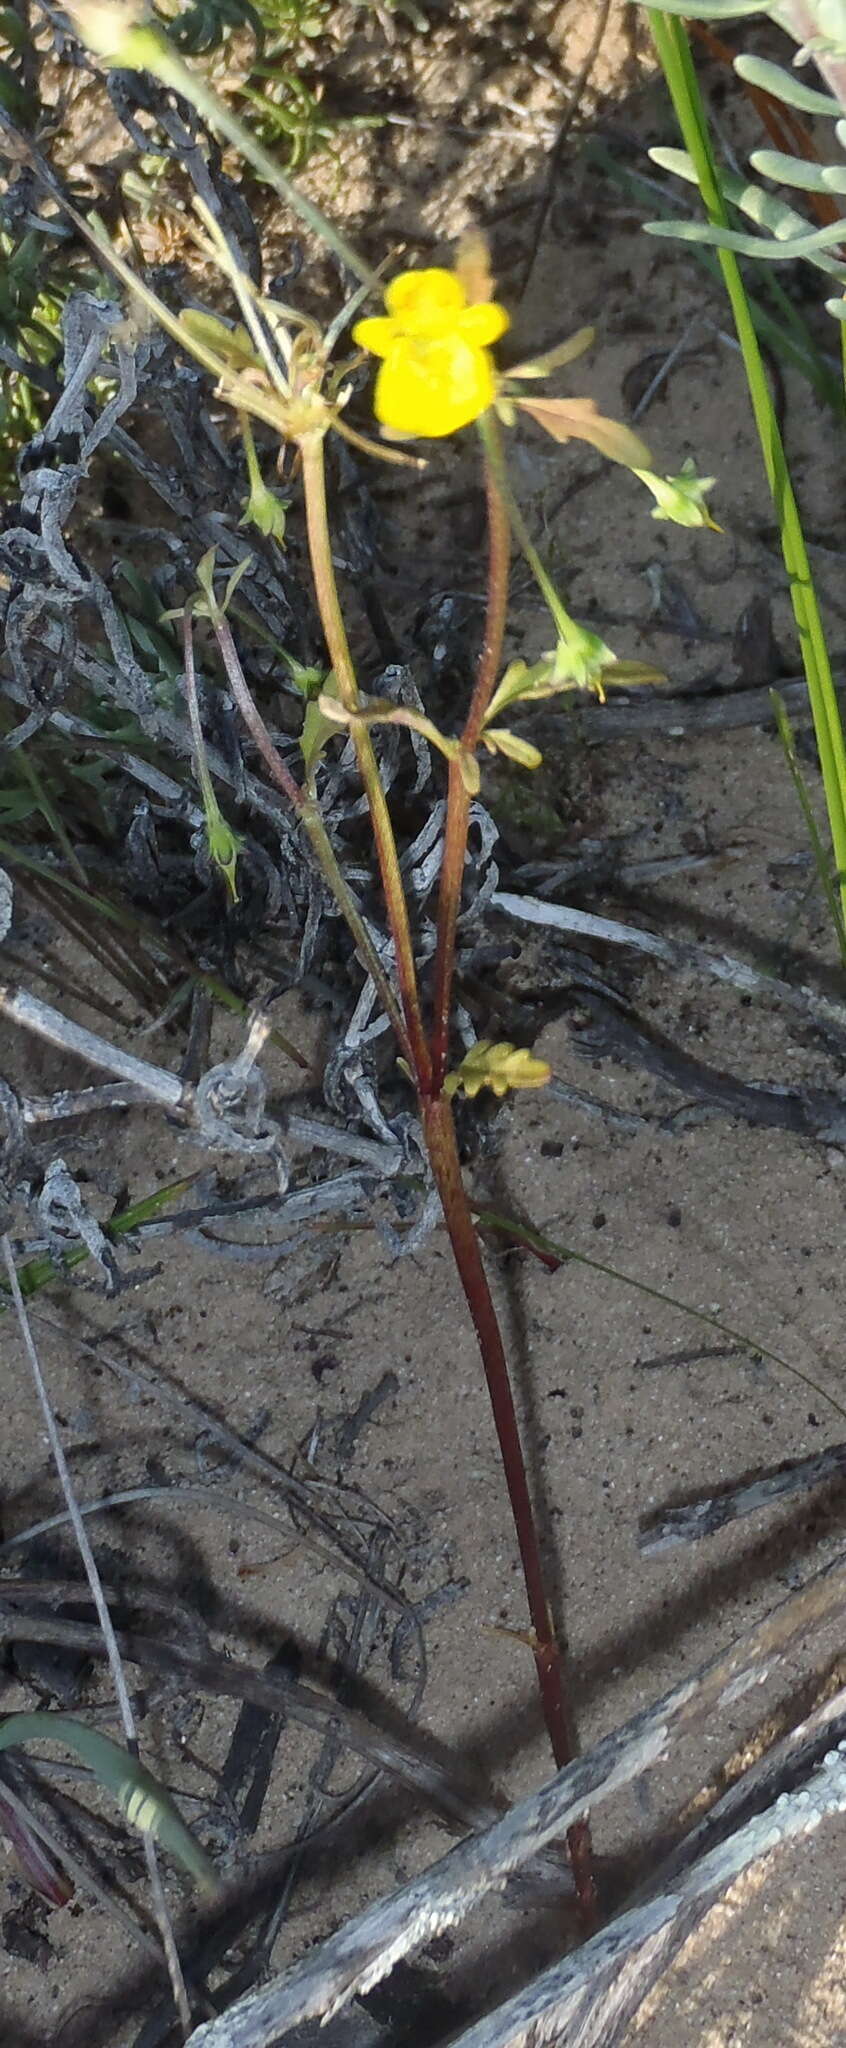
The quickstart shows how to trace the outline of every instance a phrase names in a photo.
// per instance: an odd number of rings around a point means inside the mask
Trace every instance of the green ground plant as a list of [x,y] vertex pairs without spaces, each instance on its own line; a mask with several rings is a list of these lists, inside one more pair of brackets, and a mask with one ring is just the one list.
[[[586,329],[546,355],[500,373],[491,350],[510,322],[497,300],[481,237],[467,238],[453,269],[405,270],[386,286],[383,312],[360,314],[381,283],[268,153],[138,8],[77,5],[73,12],[84,37],[109,63],[144,71],[180,92],[340,256],[362,287],[323,330],[305,313],[265,297],[237,264],[213,213],[198,199],[194,232],[198,252],[229,285],[237,308],[234,323],[200,310],[175,312],[126,263],[102,233],[71,216],[127,291],[213,377],[217,398],[230,409],[249,451],[252,514],[262,524],[269,487],[257,477],[250,422],[262,422],[297,459],[314,595],[325,639],[326,669],[307,684],[299,779],[283,759],[245,678],[232,621],[240,571],[219,591],[213,552],[197,563],[197,583],[180,610],[183,669],[209,853],[231,889],[237,889],[238,845],[212,785],[199,718],[195,676],[195,621],[211,627],[228,687],[270,780],[299,822],[307,846],[341,912],[394,1033],[398,1062],[413,1093],[426,1151],[485,1370],[526,1584],[532,1652],[553,1754],[559,1766],[572,1756],[576,1737],[563,1656],[555,1635],[502,1336],[460,1164],[455,1122],[456,1096],[543,1086],[550,1070],[525,1049],[486,1039],[456,1058],[454,983],[457,930],[472,804],[486,755],[501,755],[529,772],[542,758],[519,725],[527,710],[557,694],[588,687],[602,697],[617,684],[650,680],[651,671],[618,660],[607,644],[571,617],[530,539],[509,480],[505,439],[526,417],[562,444],[580,439],[634,474],[653,496],[652,516],[691,526],[711,526],[706,480],[687,467],[675,478],[655,474],[647,447],[629,428],[604,417],[590,399],[547,397],[542,380],[574,360],[593,339]],[[365,696],[355,668],[334,565],[325,449],[331,433],[405,468],[409,491],[419,487],[418,443],[445,439],[470,427],[478,430],[488,518],[488,581],[485,619],[476,674],[455,730],[444,731],[426,712]],[[376,728],[411,729],[449,764],[434,962],[425,982],[416,956],[413,914],[374,742]],[[337,742],[351,739],[367,804],[392,947],[389,960],[380,953],[339,866],[321,811],[321,780]],[[539,661],[502,663],[513,544],[525,555],[550,613],[552,646]],[[373,399],[380,438],[362,435],[346,416],[352,380],[368,352],[380,362]],[[596,1905],[588,1827],[581,1821],[569,1837],[582,1922],[593,1925]]]
[[[128,262],[122,242],[64,198],[61,211],[96,262],[124,288],[128,330],[137,308],[202,368],[244,456],[243,522],[284,551],[290,514],[304,521],[313,598],[323,634],[323,661],[311,667],[276,649],[299,715],[299,755],[284,755],[244,671],[240,583],[249,564],[230,570],[207,548],[177,602],[164,611],[144,574],[127,558],[114,581],[122,626],[143,659],[153,699],[190,733],[191,769],[166,759],[180,805],[192,805],[223,903],[237,902],[246,858],[230,790],[202,721],[208,680],[238,712],[270,788],[300,830],[303,859],[339,910],[393,1034],[396,1063],[419,1129],[484,1367],[523,1570],[530,1623],[523,1638],[533,1658],[555,1764],[569,1762],[577,1744],[576,1711],[554,1625],[506,1354],[479,1233],[531,1251],[550,1268],[570,1258],[678,1308],[686,1305],[469,1198],[455,1124],[461,1098],[544,1087],[550,1071],[527,1047],[485,1037],[468,1046],[456,1027],[456,957],[472,806],[491,756],[530,776],[542,757],[525,724],[534,707],[578,689],[605,695],[652,679],[572,617],[533,542],[511,482],[507,443],[527,419],[561,444],[584,441],[647,488],[652,517],[708,530],[711,481],[687,466],[672,478],[659,475],[641,438],[582,397],[547,396],[543,381],[573,364],[593,338],[586,329],[547,353],[501,371],[493,351],[509,327],[480,237],[461,244],[453,268],[404,269],[384,282],[289,178],[313,146],[332,143],[306,88],[284,76],[279,109],[247,128],[210,86],[208,61],[245,27],[256,40],[256,78],[274,70],[281,40],[319,33],[326,9],[231,0],[170,10],[171,40],[135,6],[79,3],[73,11],[92,49],[122,71],[140,70],[183,98],[338,257],[359,286],[326,324],[265,294],[238,262],[214,212],[198,199],[191,228],[196,255],[231,294],[231,313],[174,305]],[[488,587],[478,661],[453,716],[367,694],[361,685],[335,564],[335,507],[326,449],[331,437],[401,468],[409,493],[426,488],[420,446],[473,433],[487,508]],[[168,1000],[173,969],[216,1001],[244,1011],[245,1002],[114,891],[93,889],[75,842],[95,835],[106,853],[119,843],[114,794],[120,748],[157,754],[140,720],[115,713],[92,692],[74,702],[94,749],[87,754],[47,729],[6,757],[0,789],[0,860],[42,892],[73,934],[142,1001]],[[813,352],[786,299],[751,310],[719,210],[724,203],[681,33],[656,19],[655,30],[730,290],[784,538],[831,810],[846,794],[833,691],[798,518],[760,367],[756,331],[780,334],[787,359],[813,366]],[[433,748],[446,797],[434,958],[421,957],[398,819],[388,798],[378,745],[385,736]],[[118,1798],[126,1816],[206,1883],[210,1869],[160,1788],[113,1745],[61,1717],[20,1716],[0,1727],[0,1748],[48,1734],[71,1744]],[[327,829],[326,790],[342,749],[353,751],[367,810],[391,945],[378,944]],[[512,552],[522,554],[548,609],[550,649],[532,662],[503,659]],[[63,299],[44,302],[43,248],[37,244],[18,265],[31,296],[9,304],[13,334],[24,303],[35,338],[32,365],[56,372]],[[99,1253],[87,1243],[32,1257],[0,1287],[15,1305]],[[184,1178],[114,1213],[100,1235],[110,1246],[156,1226],[190,1188]],[[568,1839],[583,1930],[595,1925],[597,1907],[588,1824],[577,1820]],[[846,820],[833,808],[834,872],[819,842],[815,849],[842,940]],[[375,358],[374,430],[353,426],[350,400]],[[793,1373],[786,1361],[701,1310],[701,1321]],[[11,423],[9,451],[38,432],[39,408]],[[407,1192],[420,1200],[428,1189],[422,1172],[407,1175]],[[788,727],[782,729],[794,779],[803,786]],[[18,1839],[33,1864],[38,1851],[18,1824]],[[151,156],[142,206],[161,168]],[[303,1055],[272,1033],[302,1068]]]
[[[838,284],[839,294],[826,302],[846,338],[846,269],[842,249],[844,230],[839,218],[815,228],[779,195],[719,166],[684,21],[682,0],[658,0],[648,11],[651,30],[676,113],[685,150],[652,150],[654,163],[697,186],[707,218],[704,222],[667,220],[649,223],[647,233],[714,250],[731,306],[767,480],[777,521],[813,721],[831,839],[831,859],[815,835],[811,841],[825,898],[832,915],[842,962],[846,965],[846,744],[827,639],[790,466],[777,420],[741,259],[767,263],[804,259]],[[738,78],[791,108],[832,119],[839,142],[846,138],[846,11],[841,4],[798,6],[791,0],[770,7],[705,0],[696,13],[709,22],[768,15],[801,45],[791,68],[746,55],[734,60]],[[846,190],[844,167],[762,148],[752,156],[752,168],[763,178],[828,198]],[[795,67],[814,58],[828,77],[833,92],[826,93],[799,80]],[[799,773],[784,706],[775,705],[794,782]],[[734,224],[745,216],[758,232]]]

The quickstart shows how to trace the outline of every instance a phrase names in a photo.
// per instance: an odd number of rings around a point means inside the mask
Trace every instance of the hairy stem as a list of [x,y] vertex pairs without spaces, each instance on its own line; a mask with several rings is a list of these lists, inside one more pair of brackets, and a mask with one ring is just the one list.
[[[441,868],[434,992],[434,1017],[432,1041],[432,1090],[439,1094],[447,1070],[457,921],[459,913],[471,800],[457,762],[450,764],[444,851]],[[462,736],[462,748],[475,753],[500,666],[507,608],[511,534],[508,512],[493,460],[486,455],[486,481],[489,533],[489,559],[486,620],[473,693]]]
[[[359,769],[368,802],[394,949],[405,1026],[402,1036],[419,1088],[429,1090],[431,1062],[421,1011],[413,942],[394,833],[371,739],[365,725],[354,720],[351,727]],[[347,710],[353,712],[359,707],[358,686],[339,601],[331,550],[326,501],[323,432],[304,435],[300,443],[310,556],[318,609],[341,699]]]
[[[547,1598],[543,1566],[502,1338],[463,1181],[451,1105],[446,1096],[422,1102],[423,1130],[456,1264],[479,1343],[520,1554],[532,1629],[532,1646],[545,1722],[557,1768],[572,1760],[576,1747],[572,1709],[567,1693],[564,1661],[554,1630]],[[587,1935],[596,1925],[597,1912],[589,1826],[586,1820],[574,1824],[567,1837],[583,1930]]]

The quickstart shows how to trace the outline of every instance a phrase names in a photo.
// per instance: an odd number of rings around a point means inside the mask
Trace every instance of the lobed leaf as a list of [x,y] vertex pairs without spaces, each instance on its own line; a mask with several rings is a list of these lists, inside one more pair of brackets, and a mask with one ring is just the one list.
[[502,1098],[509,1090],[544,1086],[551,1078],[551,1070],[547,1062],[537,1058],[526,1049],[515,1047],[512,1043],[480,1040],[468,1052],[457,1069],[447,1077],[444,1084],[445,1091],[450,1097],[461,1089],[471,1100],[486,1086],[496,1095]]
[[485,747],[491,752],[503,755],[526,769],[537,769],[542,763],[543,755],[536,746],[505,728],[487,727],[482,736]]

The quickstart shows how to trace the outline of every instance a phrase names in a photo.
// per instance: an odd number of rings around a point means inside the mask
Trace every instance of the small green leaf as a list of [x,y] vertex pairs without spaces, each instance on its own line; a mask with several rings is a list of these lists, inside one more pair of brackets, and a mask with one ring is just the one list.
[[466,785],[476,793],[479,787],[478,771],[462,765],[471,759],[456,738],[444,735],[429,718],[406,706],[394,704],[391,700],[366,699],[355,709],[350,709],[324,691],[317,700],[320,711],[330,723],[353,728],[357,725],[368,727],[379,724],[399,726],[416,731],[438,750],[450,761],[459,760]]
[[762,236],[754,236],[696,221],[656,221],[644,223],[644,231],[656,238],[669,239],[730,250],[737,254],[767,261],[781,261],[803,256],[815,258],[818,252],[844,242],[844,225],[842,221],[834,222],[809,234],[798,234],[769,242]]
[[195,341],[213,352],[225,363],[238,370],[254,367],[262,367],[253,342],[246,328],[240,325],[231,327],[215,316],[199,309],[186,309],[179,314],[178,325],[187,341]]
[[592,346],[597,331],[592,327],[583,327],[565,341],[539,356],[509,368],[507,372],[507,380],[518,379],[542,379],[572,362]]
[[461,1089],[471,1100],[486,1086],[496,1095],[502,1097],[511,1090],[541,1087],[551,1079],[551,1070],[547,1062],[537,1058],[526,1049],[516,1047],[511,1043],[480,1040],[468,1052],[457,1069],[445,1078],[444,1089],[449,1097]]
[[846,193],[846,169],[838,166],[829,166],[795,157],[788,153],[769,149],[759,149],[750,154],[750,164],[758,174],[799,189],[819,193]]
[[486,727],[482,737],[484,744],[489,751],[503,755],[526,769],[537,769],[542,763],[543,756],[537,747],[507,729],[498,727]]
[[525,701],[540,700],[554,693],[558,686],[553,679],[553,664],[551,658],[546,657],[530,666],[520,659],[512,662],[507,669],[491,700],[486,723],[498,716],[512,704]]
[[[214,589],[214,579],[216,560],[216,547],[212,546],[201,559],[196,570],[198,588],[191,600],[194,616],[208,619],[214,624],[218,623],[225,615],[240,582],[253,566],[253,555],[246,555],[230,574],[221,600],[216,597]],[[159,613],[159,624],[184,619],[185,609],[184,605]]]
[[801,111],[828,116],[835,119],[842,115],[843,110],[839,102],[827,94],[806,85],[790,70],[773,62],[743,53],[735,59],[734,70],[742,80],[771,94],[783,103]]
[[219,609],[225,615],[228,610],[234,595],[242,579],[252,569],[254,559],[252,555],[246,555],[230,573]]
[[[308,695],[300,740],[300,747],[306,773],[310,782],[329,739],[337,734],[339,720],[325,711],[323,700],[336,704],[338,700],[338,685],[334,672],[325,677],[314,670],[307,670],[296,663],[296,671],[291,674],[296,687]],[[315,682],[322,684],[321,695],[316,698],[308,692]]]

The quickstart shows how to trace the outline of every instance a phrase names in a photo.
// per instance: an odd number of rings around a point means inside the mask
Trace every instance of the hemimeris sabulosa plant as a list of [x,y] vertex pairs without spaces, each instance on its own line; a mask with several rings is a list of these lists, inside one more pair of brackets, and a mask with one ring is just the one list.
[[[237,306],[237,325],[197,310],[174,314],[102,239],[100,252],[134,295],[214,377],[217,395],[232,409],[244,440],[253,514],[264,531],[283,532],[256,467],[250,422],[259,419],[297,456],[292,476],[302,490],[314,595],[329,657],[322,685],[309,675],[299,781],[282,760],[247,685],[227,613],[231,591],[215,596],[213,562],[205,558],[183,613],[185,684],[211,854],[234,889],[237,840],[224,829],[203,750],[194,680],[191,620],[200,610],[211,624],[229,686],[270,778],[293,807],[393,1028],[400,1064],[414,1090],[423,1138],[486,1374],[527,1590],[531,1646],[554,1759],[560,1767],[573,1755],[575,1734],[561,1651],[555,1637],[502,1337],[460,1166],[453,1114],[454,1096],[543,1086],[550,1070],[528,1050],[483,1039],[453,1065],[453,988],[456,936],[471,810],[485,754],[500,754],[529,771],[541,761],[539,749],[510,725],[514,715],[561,691],[649,680],[652,672],[618,660],[601,639],[571,618],[533,546],[508,481],[504,436],[526,417],[561,443],[580,438],[645,482],[655,500],[653,516],[708,527],[707,484],[688,468],[672,479],[655,475],[647,447],[629,428],[603,416],[591,399],[546,396],[541,381],[587,348],[593,333],[585,329],[556,350],[503,372],[491,352],[510,326],[507,310],[496,301],[484,242],[473,236],[460,248],[455,267],[403,271],[386,284],[383,313],[362,313],[363,299],[381,287],[361,259],[271,165],[272,183],[321,232],[361,280],[351,336],[359,355],[337,355],[351,315],[344,309],[324,333],[308,317],[265,297],[238,268],[214,217],[198,202],[196,243],[230,283]],[[330,431],[408,470],[409,489],[420,488],[417,443],[446,438],[469,428],[478,432],[488,514],[487,603],[477,666],[451,732],[442,732],[424,712],[363,695],[352,657],[333,563],[324,446]],[[394,828],[373,743],[373,728],[384,723],[417,728],[446,760],[447,798],[433,969],[422,983]],[[392,945],[389,966],[379,955],[327,835],[320,804],[321,763],[339,728],[352,740],[367,802]],[[133,4],[81,4],[72,9],[86,39],[114,64],[148,70],[187,97],[255,165],[258,147],[170,48],[158,27]],[[538,662],[502,664],[511,550],[514,543],[525,553],[550,613],[552,645]],[[369,352],[379,360],[373,399],[378,437],[360,434],[347,418],[354,377]],[[571,1828],[569,1842],[583,1925],[596,1917],[587,1821]]]

